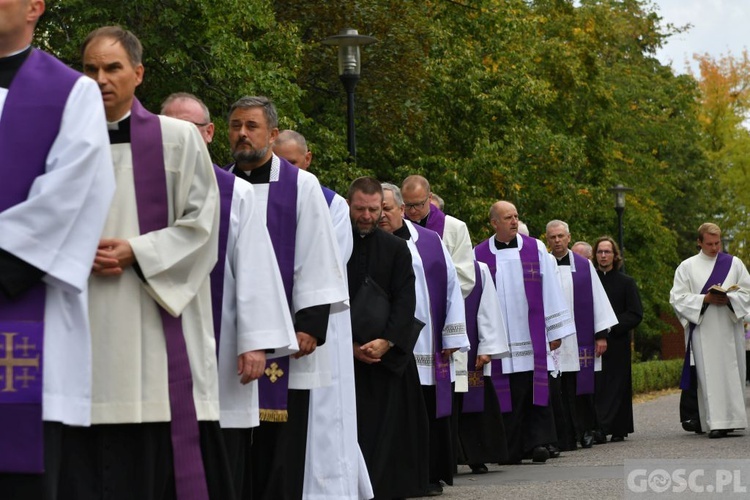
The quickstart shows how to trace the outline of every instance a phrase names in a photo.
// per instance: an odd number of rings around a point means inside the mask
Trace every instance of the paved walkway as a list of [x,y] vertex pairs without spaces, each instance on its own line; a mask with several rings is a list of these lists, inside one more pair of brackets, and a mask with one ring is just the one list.
[[[460,466],[453,487],[445,487],[441,499],[490,499],[535,500],[547,498],[553,500],[618,499],[624,497],[624,459],[750,459],[750,430],[735,432],[734,436],[721,439],[709,439],[706,434],[701,435],[685,432],[679,424],[679,393],[674,392],[634,405],[635,433],[629,436],[624,442],[595,445],[592,449],[563,452],[560,458],[548,460],[546,464],[536,464],[526,461],[521,465],[509,466],[488,465],[490,472],[484,475],[471,475],[468,467]],[[746,390],[746,409],[750,407],[750,386]]]

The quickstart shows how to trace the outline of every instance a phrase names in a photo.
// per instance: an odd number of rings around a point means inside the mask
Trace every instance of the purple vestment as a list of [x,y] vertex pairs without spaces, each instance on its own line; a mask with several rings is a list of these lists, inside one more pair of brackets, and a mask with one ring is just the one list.
[[[44,454],[42,418],[43,366],[43,326],[45,307],[46,286],[40,282],[12,301],[0,295],[0,373],[3,381],[0,385],[0,472],[27,473],[42,473],[44,469]],[[3,185],[0,195],[0,213],[26,200],[34,180],[45,173],[47,156],[59,132],[67,98],[80,75],[53,57],[33,48],[28,57],[16,74],[9,88],[0,121],[0,173]]]

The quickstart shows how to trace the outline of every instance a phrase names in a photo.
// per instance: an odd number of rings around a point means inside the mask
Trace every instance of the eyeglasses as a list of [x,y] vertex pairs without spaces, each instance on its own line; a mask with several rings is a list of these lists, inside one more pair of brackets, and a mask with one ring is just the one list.
[[609,250],[597,250],[597,252],[595,253],[602,255],[613,254],[613,251]]
[[429,200],[429,195],[424,201],[417,203],[405,203],[404,205],[406,209],[407,210],[422,209]]

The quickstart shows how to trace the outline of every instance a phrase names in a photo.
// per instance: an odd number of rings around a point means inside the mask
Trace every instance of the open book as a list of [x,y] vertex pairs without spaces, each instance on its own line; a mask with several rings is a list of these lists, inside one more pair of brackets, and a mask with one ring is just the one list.
[[709,288],[708,293],[719,295],[726,296],[728,292],[739,290],[741,288],[735,284],[726,289],[725,289],[718,285],[714,285]]

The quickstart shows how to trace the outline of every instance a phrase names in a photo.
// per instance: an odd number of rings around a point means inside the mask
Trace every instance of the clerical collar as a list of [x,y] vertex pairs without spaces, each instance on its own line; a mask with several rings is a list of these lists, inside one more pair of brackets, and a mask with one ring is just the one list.
[[18,52],[0,59],[0,87],[7,89],[9,88],[12,81],[16,74],[31,52],[31,46],[29,46]]
[[567,252],[566,255],[561,258],[556,258],[558,267],[559,266],[563,266],[565,265],[570,266],[571,264],[570,252]]
[[398,229],[391,233],[405,240],[409,240],[411,238],[411,234],[408,227],[406,223],[405,223]]
[[428,213],[425,217],[421,219],[417,222],[416,223],[423,227],[426,227],[430,213],[428,211]]
[[505,243],[500,241],[495,237],[496,238],[493,238],[495,246],[495,248],[499,250],[511,248],[518,248],[518,243],[516,238],[511,239],[509,242]]
[[131,142],[131,125],[130,127],[131,117],[129,112],[124,119],[114,122],[107,122],[110,144],[126,144]]
[[266,184],[270,183],[271,169],[272,167],[273,155],[267,162],[257,168],[247,171],[243,171],[236,163],[233,171],[236,176],[245,180],[253,184]]

